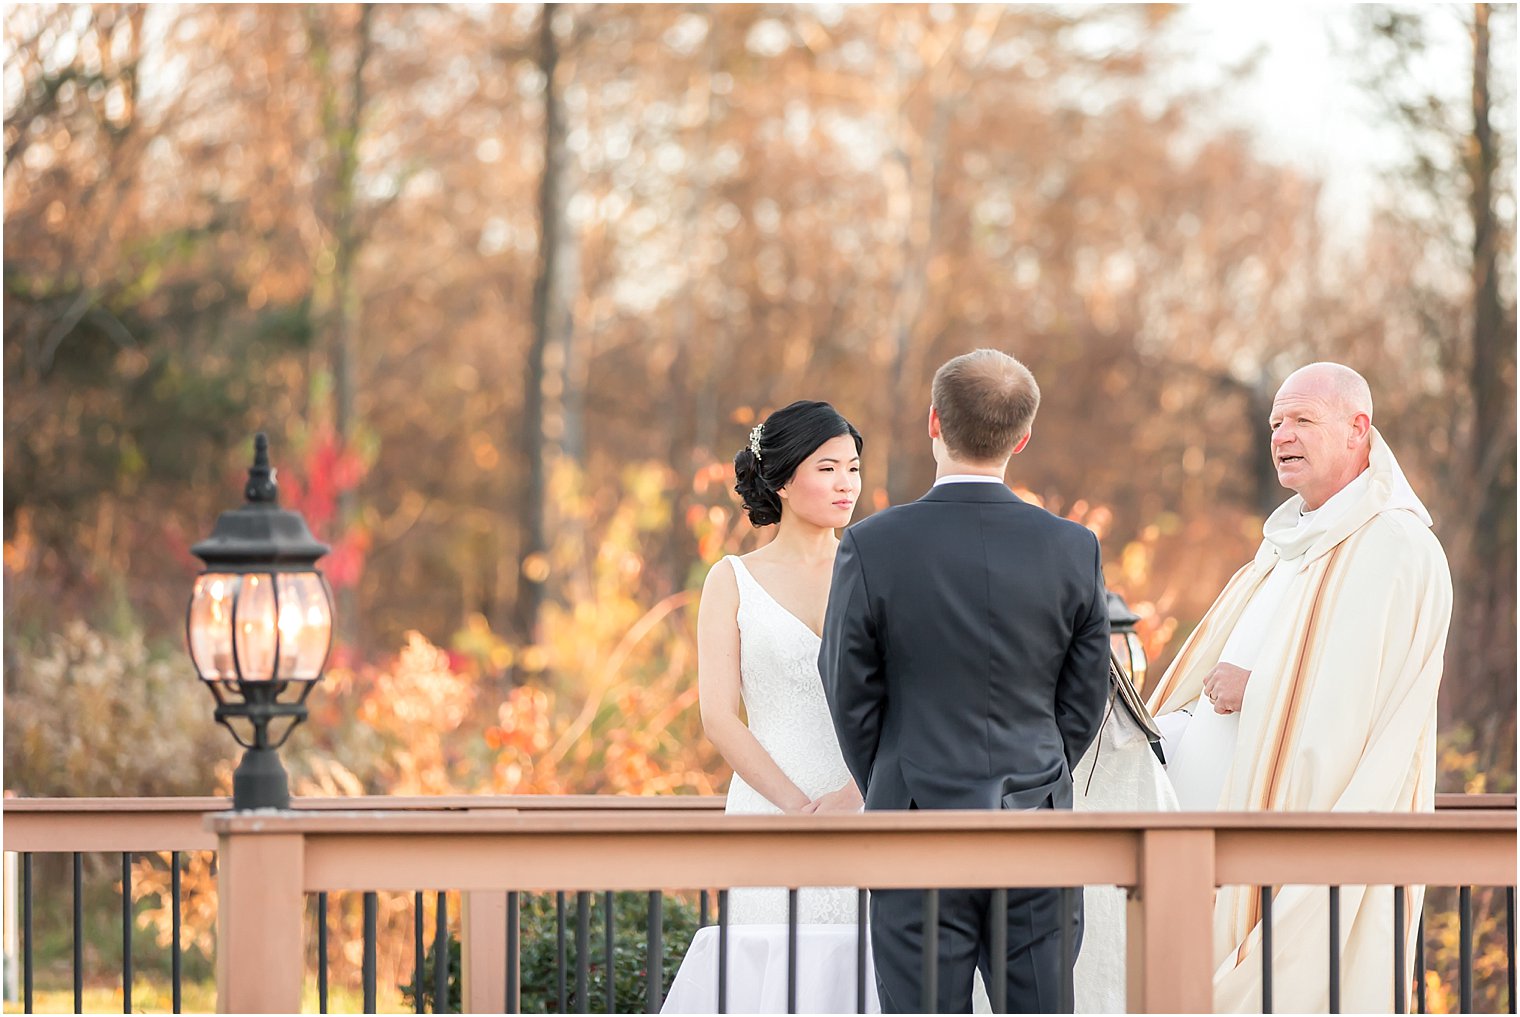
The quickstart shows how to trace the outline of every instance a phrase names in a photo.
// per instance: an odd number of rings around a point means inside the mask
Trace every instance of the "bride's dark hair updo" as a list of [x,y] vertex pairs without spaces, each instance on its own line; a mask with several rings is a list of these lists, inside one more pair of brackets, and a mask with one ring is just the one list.
[[750,443],[734,457],[736,490],[753,526],[761,527],[779,523],[782,512],[782,502],[776,491],[788,483],[801,465],[830,439],[847,434],[852,437],[858,454],[863,444],[861,434],[828,402],[799,400],[773,413],[751,435]]

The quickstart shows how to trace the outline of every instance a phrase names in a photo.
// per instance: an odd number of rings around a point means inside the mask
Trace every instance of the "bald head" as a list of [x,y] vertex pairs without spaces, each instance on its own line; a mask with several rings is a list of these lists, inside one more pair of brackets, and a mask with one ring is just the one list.
[[1299,494],[1310,511],[1318,508],[1366,469],[1370,458],[1372,398],[1369,385],[1357,372],[1341,364],[1322,362],[1299,368],[1284,381],[1274,399],[1270,421],[1273,461],[1281,484]]
[[1347,366],[1331,362],[1317,362],[1298,369],[1287,378],[1279,390],[1279,394],[1292,390],[1320,397],[1336,403],[1351,416],[1364,413],[1370,421],[1373,415],[1373,401],[1370,386],[1360,374]]

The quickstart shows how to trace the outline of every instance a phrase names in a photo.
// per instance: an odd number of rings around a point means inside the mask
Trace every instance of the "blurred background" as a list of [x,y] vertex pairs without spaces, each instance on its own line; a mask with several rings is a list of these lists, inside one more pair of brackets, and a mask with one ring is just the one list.
[[[323,564],[338,599],[334,664],[284,755],[297,793],[721,793],[728,774],[702,734],[695,701],[695,594],[712,561],[765,540],[738,515],[730,462],[758,418],[798,397],[830,399],[866,435],[862,515],[919,496],[934,475],[923,425],[932,370],[949,356],[990,344],[1031,365],[1045,393],[1032,444],[1009,473],[1015,489],[1100,534],[1108,582],[1135,606],[1156,677],[1284,500],[1267,455],[1267,409],[1283,376],[1313,359],[1341,360],[1369,377],[1381,428],[1434,517],[1458,590],[1441,703],[1440,790],[1515,789],[1515,18],[1513,6],[1311,6],[1112,7],[673,5],[380,6],[10,5],[4,15],[4,788],[32,796],[226,793],[236,749],[217,729],[182,644],[195,543],[240,497],[254,430],[269,431],[283,495],[335,549]],[[114,1006],[119,871],[93,863],[87,874],[90,1009]],[[211,1007],[215,882],[203,857],[184,876],[192,1008]],[[64,869],[41,869],[40,982],[67,1011],[70,941]],[[134,859],[138,958],[162,957],[172,932],[165,858]],[[1429,1009],[1449,1009],[1459,948],[1453,902],[1431,908]],[[382,894],[386,1007],[401,1006],[408,900]],[[1481,1000],[1496,1007],[1503,980],[1502,926],[1488,908],[1477,951]],[[360,912],[347,901],[335,977],[357,978]]]
[[284,496],[335,549],[323,565],[337,593],[340,648],[287,757],[300,792],[720,792],[727,774],[702,737],[695,707],[694,594],[715,558],[765,540],[737,514],[730,462],[758,418],[796,398],[830,399],[865,435],[863,514],[919,496],[934,475],[923,425],[932,370],[945,358],[987,344],[1031,365],[1045,393],[1032,445],[1009,472],[1014,488],[1099,532],[1109,584],[1137,608],[1157,676],[1283,500],[1266,451],[1269,401],[1290,369],[1318,358],[1345,361],[1370,378],[1380,426],[1433,515],[1458,587],[1442,703],[1442,790],[1513,790],[1515,740],[1515,24],[1513,7],[1086,7],[757,5],[169,6],[13,5],[5,15],[4,412],[5,786],[25,794],[199,794],[225,787],[233,747],[216,733],[183,649],[183,614],[196,563],[187,550],[239,496],[255,429],[269,431]]

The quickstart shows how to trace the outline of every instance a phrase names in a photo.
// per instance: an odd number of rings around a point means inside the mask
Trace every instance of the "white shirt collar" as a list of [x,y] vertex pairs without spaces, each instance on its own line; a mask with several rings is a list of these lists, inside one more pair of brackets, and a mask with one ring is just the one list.
[[1002,485],[1006,482],[1002,478],[980,475],[947,475],[937,479],[934,483],[934,488],[949,483],[989,483]]
[[1312,510],[1305,509],[1301,502],[1299,510],[1299,525],[1306,525],[1317,516],[1333,518],[1340,509],[1359,498],[1371,483],[1371,469],[1365,469],[1344,487],[1329,498],[1316,509]]

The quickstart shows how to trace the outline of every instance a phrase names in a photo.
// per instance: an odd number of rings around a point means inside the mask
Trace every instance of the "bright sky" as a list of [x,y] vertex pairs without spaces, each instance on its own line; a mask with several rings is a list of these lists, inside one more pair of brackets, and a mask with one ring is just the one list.
[[[1355,235],[1365,224],[1371,198],[1382,186],[1377,169],[1398,159],[1404,142],[1398,130],[1380,123],[1374,105],[1356,79],[1354,62],[1361,37],[1356,29],[1358,13],[1343,5],[1244,2],[1184,4],[1177,28],[1177,46],[1192,59],[1177,71],[1182,80],[1216,81],[1223,67],[1242,62],[1258,47],[1263,54],[1254,72],[1242,81],[1221,91],[1216,115],[1225,123],[1247,127],[1258,139],[1262,156],[1294,164],[1327,181],[1323,207],[1328,221]],[[1460,100],[1470,86],[1470,44],[1454,11],[1435,10],[1427,20],[1440,38],[1422,70],[1436,86]]]

